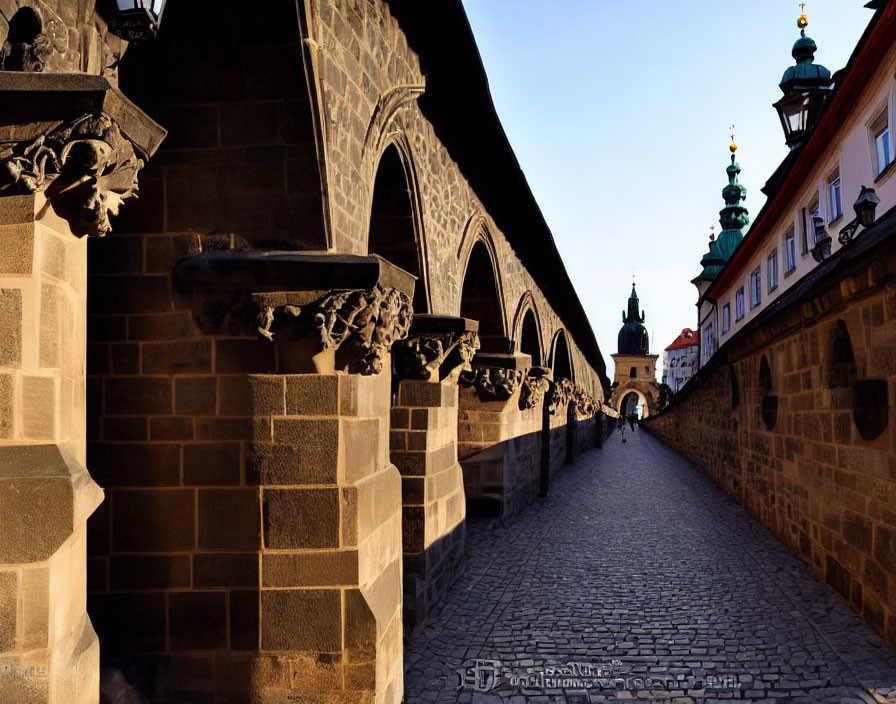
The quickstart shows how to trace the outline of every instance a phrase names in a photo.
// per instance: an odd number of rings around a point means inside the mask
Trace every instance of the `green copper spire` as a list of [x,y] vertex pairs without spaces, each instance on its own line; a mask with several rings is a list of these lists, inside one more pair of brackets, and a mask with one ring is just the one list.
[[734,156],[738,148],[732,134],[731,155],[731,163],[726,169],[728,183],[721,192],[726,206],[720,211],[720,223],[723,228],[717,239],[711,238],[708,251],[701,260],[701,264],[704,268],[699,279],[713,280],[720,271],[743,239],[742,229],[750,223],[747,207],[740,205],[746,198],[747,190],[738,180],[741,169]]

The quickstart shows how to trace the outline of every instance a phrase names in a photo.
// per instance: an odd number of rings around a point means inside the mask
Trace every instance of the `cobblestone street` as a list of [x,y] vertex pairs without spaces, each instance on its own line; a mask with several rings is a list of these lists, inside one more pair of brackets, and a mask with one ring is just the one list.
[[[723,699],[787,702],[896,702],[896,657],[837,595],[820,583],[763,528],[686,461],[640,429],[623,444],[617,431],[603,445],[581,456],[555,479],[549,496],[509,522],[469,521],[467,569],[424,630],[409,645],[406,657],[406,701],[523,702],[673,699],[681,702]],[[550,682],[550,667],[567,666],[560,682]]]

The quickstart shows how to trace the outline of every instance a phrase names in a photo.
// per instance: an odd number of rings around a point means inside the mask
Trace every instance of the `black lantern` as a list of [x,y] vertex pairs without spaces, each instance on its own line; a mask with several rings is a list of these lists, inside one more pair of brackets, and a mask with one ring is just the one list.
[[805,90],[803,91],[797,90],[786,95],[774,105],[779,114],[785,135],[785,143],[792,149],[801,144],[807,134],[817,123],[823,108],[825,98],[828,91]]
[[801,31],[801,36],[793,46],[792,54],[797,64],[787,69],[779,85],[784,95],[774,106],[778,111],[785,134],[786,144],[792,149],[802,144],[809,132],[816,126],[823,111],[825,100],[832,90],[832,79],[830,71],[822,65],[814,63],[814,55],[817,47],[814,41],[804,33],[809,22],[805,15],[801,15],[797,24]]
[[117,14],[111,25],[112,32],[129,41],[142,41],[156,38],[166,0],[117,0]]
[[859,227],[867,228],[874,224],[876,217],[876,208],[880,204],[880,200],[874,189],[868,188],[862,185],[860,194],[853,207],[856,214],[855,218],[840,230],[838,237],[838,241],[844,246],[848,245],[854,238]]
[[853,206],[858,221],[863,227],[868,228],[873,224],[876,218],[876,208],[880,204],[880,200],[874,189],[862,186],[859,197]]
[[820,216],[816,215],[812,217],[815,235],[815,244],[810,251],[814,259],[819,263],[825,260],[831,255],[832,239],[826,230],[824,218]]

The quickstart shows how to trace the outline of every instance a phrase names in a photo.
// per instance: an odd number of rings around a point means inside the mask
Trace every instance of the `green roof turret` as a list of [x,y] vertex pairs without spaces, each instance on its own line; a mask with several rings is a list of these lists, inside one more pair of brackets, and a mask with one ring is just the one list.
[[747,190],[737,179],[742,170],[736,159],[737,145],[732,134],[731,153],[731,163],[726,169],[728,183],[721,191],[726,206],[720,211],[720,223],[723,228],[717,239],[711,236],[708,251],[700,262],[704,269],[698,279],[712,280],[721,270],[743,239],[742,229],[750,223],[748,209],[741,204],[746,198]]

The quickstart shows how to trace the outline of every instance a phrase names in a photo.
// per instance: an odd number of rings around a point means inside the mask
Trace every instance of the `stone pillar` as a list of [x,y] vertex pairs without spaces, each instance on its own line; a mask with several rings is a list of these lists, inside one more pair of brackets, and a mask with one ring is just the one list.
[[461,374],[459,404],[458,450],[463,468],[465,489],[470,515],[489,516],[511,516],[535,499],[539,489],[542,417],[540,403],[531,403],[531,396],[523,397],[524,380],[532,358],[512,352],[481,352],[473,359],[473,371]]
[[[0,116],[0,143],[7,147],[0,155],[0,444],[0,699],[5,704],[96,704],[99,697],[99,643],[86,610],[86,520],[103,500],[103,493],[87,472],[85,422],[86,240],[79,236],[105,234],[119,203],[136,191],[136,173],[142,165],[134,150],[150,156],[164,133],[98,77],[42,74],[4,74],[0,76],[0,93],[16,107]],[[122,136],[125,127],[147,138],[142,147]]]
[[391,414],[390,458],[402,475],[404,594],[404,623],[408,634],[422,626],[429,611],[440,600],[456,577],[463,562],[466,509],[462,473],[457,454],[458,377],[462,370],[470,370],[470,361],[479,345],[476,321],[448,316],[422,315],[416,317],[408,340],[399,344],[395,350],[398,386]]
[[[156,315],[131,315],[144,329],[163,330],[170,305],[193,311],[196,325],[177,329],[190,339],[135,343],[144,373],[104,377],[103,438],[92,447],[112,498],[106,533],[94,557],[99,575],[91,601],[101,637],[108,643],[103,662],[115,663],[118,693],[130,687],[143,696],[226,704],[358,701],[397,704],[403,697],[401,521],[401,477],[389,459],[392,347],[410,329],[413,277],[378,258],[344,255],[228,251],[194,255],[175,266],[176,291]],[[130,454],[140,460],[139,471],[120,469],[115,459]],[[133,391],[131,404],[123,402],[123,388]],[[140,618],[121,619],[122,610]]]

